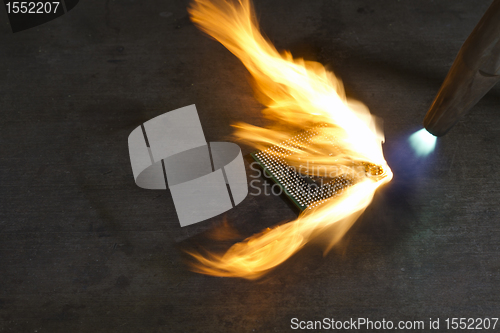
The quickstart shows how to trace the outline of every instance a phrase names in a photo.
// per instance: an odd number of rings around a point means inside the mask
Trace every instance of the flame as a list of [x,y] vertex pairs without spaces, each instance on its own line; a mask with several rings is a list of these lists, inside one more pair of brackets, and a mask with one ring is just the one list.
[[[192,270],[208,275],[257,279],[287,259],[320,233],[327,231],[332,233],[328,249],[340,239],[370,203],[377,188],[392,179],[392,173],[384,158],[381,145],[384,140],[383,132],[378,128],[376,119],[362,103],[346,98],[342,82],[318,63],[294,58],[289,52],[279,53],[272,44],[263,37],[258,27],[250,0],[222,1],[195,0],[188,9],[192,20],[200,29],[221,43],[242,61],[253,77],[255,88],[261,102],[268,107],[262,112],[266,117],[275,121],[272,127],[262,128],[242,123],[236,124],[236,136],[261,150],[273,145],[284,148],[284,142],[294,130],[314,127],[322,123],[322,136],[316,136],[309,144],[298,144],[293,153],[287,157],[287,163],[300,168],[310,175],[326,176],[325,170],[331,170],[333,166],[342,173],[347,173],[355,166],[366,166],[366,173],[353,173],[356,183],[345,190],[343,194],[305,211],[296,220],[262,232],[234,245],[224,254],[189,252],[196,260]],[[336,145],[332,146],[332,136]],[[335,227],[333,233],[330,227]]]
[[424,128],[412,134],[408,139],[417,157],[424,157],[428,155],[434,151],[437,139],[438,138],[429,132]]

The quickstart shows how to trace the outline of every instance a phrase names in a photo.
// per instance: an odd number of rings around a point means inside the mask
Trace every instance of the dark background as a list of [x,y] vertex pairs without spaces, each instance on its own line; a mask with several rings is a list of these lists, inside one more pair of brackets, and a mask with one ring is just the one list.
[[[198,244],[221,244],[208,239],[224,221],[245,237],[273,225],[294,219],[298,215],[282,197],[249,195],[240,205],[227,213],[189,227],[180,228],[169,192],[144,190],[135,185],[128,157],[127,136],[138,125],[162,113],[196,103],[207,141],[232,140],[230,123],[242,121],[257,125],[266,124],[248,81],[248,72],[231,53],[196,29],[187,18],[187,1],[86,0],[55,21],[13,34],[4,11],[0,16],[0,201],[0,332],[289,332],[293,316],[305,320],[368,318],[372,320],[427,320],[451,317],[500,317],[500,228],[499,224],[500,174],[500,86],[494,87],[450,133],[439,139],[435,153],[424,161],[413,158],[406,138],[421,127],[422,120],[459,49],[492,1],[313,1],[291,0],[257,1],[255,6],[265,33],[279,49],[291,49],[294,55],[322,62],[342,77],[349,95],[366,103],[374,114],[384,119],[386,142],[383,149],[395,174],[392,183],[379,190],[372,204],[345,237],[325,258],[318,245],[311,244],[259,281],[211,277],[190,272],[184,262],[181,249]],[[240,144],[246,156],[253,149]]]

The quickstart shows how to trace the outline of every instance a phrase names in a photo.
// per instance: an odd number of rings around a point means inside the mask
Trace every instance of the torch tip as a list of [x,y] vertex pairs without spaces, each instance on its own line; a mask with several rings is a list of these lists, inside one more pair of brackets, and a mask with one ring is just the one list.
[[415,152],[416,156],[420,157],[424,157],[430,154],[435,149],[436,141],[437,137],[424,128],[420,129],[422,130],[417,131],[410,136],[409,139],[410,144]]

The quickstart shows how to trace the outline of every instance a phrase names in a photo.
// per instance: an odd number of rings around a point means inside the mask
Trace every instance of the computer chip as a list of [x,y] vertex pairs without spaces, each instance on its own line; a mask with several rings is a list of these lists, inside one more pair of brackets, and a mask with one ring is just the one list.
[[[280,187],[282,192],[302,211],[316,207],[330,200],[336,196],[341,195],[345,189],[359,181],[359,177],[356,177],[354,172],[349,174],[345,173],[340,174],[333,177],[324,177],[308,175],[301,172],[287,162],[287,157],[291,156],[297,150],[310,144],[314,137],[320,135],[324,135],[323,126],[319,126],[308,130],[304,130],[278,145],[272,146],[264,150],[255,152],[251,154],[252,158],[259,164],[269,178]],[[369,163],[358,163],[352,167],[360,166],[363,174],[369,177],[383,174],[383,169],[379,166]],[[332,139],[332,150],[336,149]]]

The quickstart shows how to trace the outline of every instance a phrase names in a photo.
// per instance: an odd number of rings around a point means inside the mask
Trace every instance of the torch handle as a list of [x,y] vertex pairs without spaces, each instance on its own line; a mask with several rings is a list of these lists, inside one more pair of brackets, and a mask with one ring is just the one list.
[[436,136],[441,136],[447,133],[461,117],[465,115],[500,79],[500,0],[494,0],[461,48],[438,93],[424,119],[424,126],[430,133]]

